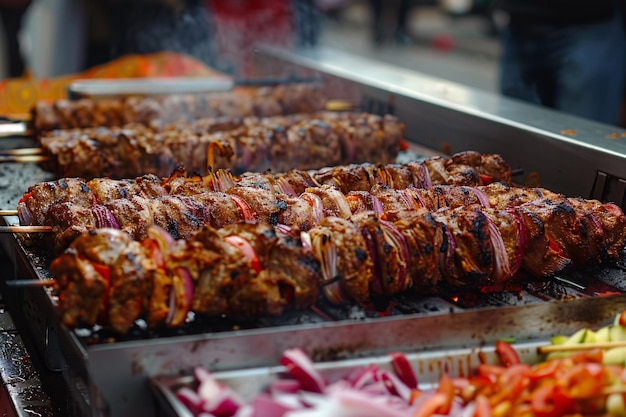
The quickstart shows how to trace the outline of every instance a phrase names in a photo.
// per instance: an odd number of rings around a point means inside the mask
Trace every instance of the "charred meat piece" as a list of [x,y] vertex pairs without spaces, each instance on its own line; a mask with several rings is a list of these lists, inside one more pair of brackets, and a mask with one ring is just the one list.
[[[60,176],[78,176],[86,178],[105,176],[116,178],[132,177],[150,173],[163,177],[170,175],[178,165],[185,165],[187,169],[205,174],[209,165],[214,169],[222,168],[229,169],[238,174],[247,171],[263,172],[268,170],[282,172],[292,169],[316,169],[324,166],[369,161],[384,163],[393,162],[398,154],[404,126],[393,116],[382,117],[360,113],[340,113],[319,112],[288,117],[238,119],[241,124],[212,122],[206,119],[190,123],[170,124],[157,129],[148,126],[135,124],[118,127],[105,127],[51,131],[39,137],[40,145],[53,159],[43,167],[56,172]],[[342,145],[349,140],[356,152],[346,152]],[[368,132],[363,132],[362,123],[367,123]],[[221,125],[225,130],[214,130]]]

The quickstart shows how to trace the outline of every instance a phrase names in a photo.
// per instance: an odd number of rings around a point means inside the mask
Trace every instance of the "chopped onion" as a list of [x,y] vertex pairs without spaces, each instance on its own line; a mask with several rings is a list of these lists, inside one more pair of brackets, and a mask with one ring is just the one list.
[[310,358],[302,349],[295,348],[285,350],[280,359],[280,363],[286,368],[288,373],[299,382],[304,390],[316,393],[322,393],[326,387],[326,383],[323,377],[315,368],[313,361]]
[[442,245],[445,243],[445,250],[440,250],[439,262],[441,271],[444,277],[449,277],[449,275],[454,268],[456,244],[456,242],[452,233],[446,224],[441,224],[440,226],[444,234],[444,241]]
[[406,356],[402,353],[398,352],[393,352],[395,353],[391,353],[391,363],[396,374],[404,384],[413,389],[417,389],[418,385],[417,377],[411,365]]
[[152,225],[147,229],[147,233],[149,237],[153,238],[158,243],[161,250],[164,253],[168,251],[170,247],[174,246],[176,244],[176,240],[166,230],[161,227],[156,225]]
[[255,223],[257,219],[256,214],[245,200],[239,196],[231,194],[229,194],[230,197],[236,205],[238,209],[241,218],[247,222]]
[[[291,379],[276,379],[271,384],[269,389],[258,394],[247,404],[243,405],[237,395],[218,381],[206,370],[198,367],[194,372],[200,387],[196,393],[181,389],[177,397],[198,417],[220,416],[225,417],[236,411],[235,417],[329,417],[403,417],[430,416],[437,411],[438,404],[443,404],[447,399],[445,395],[434,390],[418,391],[415,378],[415,387],[411,387],[403,382],[401,377],[382,368],[375,364],[356,368],[349,374],[329,384],[317,370],[311,359],[302,349],[295,348],[286,350],[280,360]],[[449,415],[459,415],[468,416],[467,410],[474,411],[473,407],[464,406],[457,400],[452,403]],[[398,358],[398,363],[403,363],[404,355],[398,353],[392,355],[392,362]]]

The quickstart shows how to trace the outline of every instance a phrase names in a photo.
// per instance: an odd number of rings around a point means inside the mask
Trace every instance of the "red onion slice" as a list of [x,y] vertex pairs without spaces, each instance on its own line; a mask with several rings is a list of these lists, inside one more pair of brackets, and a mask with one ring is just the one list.
[[492,207],[487,196],[479,189],[475,187],[466,187],[469,189],[473,192],[483,207],[488,208]]
[[413,368],[407,358],[403,353],[398,352],[390,353],[391,357],[391,363],[394,370],[396,374],[404,384],[413,389],[417,389],[418,385],[418,380]]
[[290,407],[276,400],[269,395],[265,394],[262,394],[255,397],[252,401],[251,405],[253,410],[251,416],[252,417],[281,417],[297,408],[295,407]]
[[350,207],[345,195],[340,191],[333,187],[327,186],[318,188],[319,192],[323,193],[330,200],[335,203],[335,206],[338,213],[333,213],[333,214],[345,219],[348,219],[352,214]]
[[230,197],[236,205],[238,209],[241,218],[247,222],[252,222],[252,223],[256,222],[256,214],[251,208],[245,200],[239,196],[231,194],[229,194]]
[[121,229],[117,221],[110,210],[105,206],[98,204],[94,204],[91,208],[92,214],[94,215],[96,222],[96,228],[108,228]]
[[311,240],[312,247],[317,259],[320,261],[320,265],[324,281],[321,284],[322,291],[327,299],[332,303],[338,305],[345,304],[347,300],[341,287],[341,281],[337,266],[337,249],[331,235],[323,233],[314,235]]
[[18,216],[20,225],[31,225],[32,218],[32,214],[25,204],[22,203],[18,205]]
[[413,282],[407,277],[407,272],[409,260],[408,246],[405,238],[394,225],[387,221],[383,220],[379,220],[382,227],[383,234],[386,242],[391,246],[395,247],[399,256],[399,269],[398,290],[401,291],[408,289]]
[[421,208],[425,208],[429,210],[434,210],[435,208],[429,205],[421,194],[422,190],[420,189],[407,188],[406,193],[413,197],[413,201],[419,202],[420,207],[419,205],[418,209]]
[[300,237],[302,244],[303,248],[304,248],[309,251],[313,250],[312,249],[312,244],[310,234],[306,232],[302,231],[300,233]]
[[235,187],[237,185],[236,180],[229,171],[223,170],[221,169],[216,171],[216,176],[218,180],[221,190],[218,191],[224,191],[231,188]]
[[444,239],[440,248],[439,263],[440,269],[444,277],[449,277],[453,270],[455,266],[455,258],[456,242],[452,233],[448,226],[443,222],[440,226],[444,235]]
[[500,232],[497,226],[490,217],[485,214],[490,233],[490,237],[494,253],[494,268],[492,274],[493,283],[498,283],[511,277],[512,273],[506,249]]
[[414,180],[413,184],[416,188],[423,189],[432,189],[432,182],[430,177],[429,172],[425,164],[421,163],[411,163],[410,165]]
[[148,227],[147,232],[148,236],[152,238],[157,241],[162,252],[166,253],[170,248],[176,244],[176,240],[172,236],[171,234],[161,227],[156,225]]
[[276,180],[276,184],[279,190],[283,193],[290,197],[297,197],[297,193],[296,193],[291,185],[286,178],[282,177],[281,177]]
[[165,322],[167,326],[172,327],[180,326],[186,319],[191,308],[194,292],[194,283],[190,272],[187,267],[179,266],[174,269],[172,276],[173,284],[170,292],[169,309]]
[[365,240],[368,253],[373,262],[373,266],[372,271],[373,275],[370,282],[370,288],[373,293],[377,295],[384,295],[384,288],[382,282],[381,274],[380,263],[376,246],[376,243],[372,234],[366,226],[361,229],[361,233]]
[[420,209],[420,207],[417,203],[414,197],[415,192],[414,194],[411,189],[406,189],[402,190],[398,190],[398,195],[399,193],[400,198],[405,205],[408,210],[416,210]]
[[291,233],[292,228],[291,226],[279,223],[277,225],[276,223],[275,230],[279,233],[285,234],[287,235]]
[[379,199],[370,193],[368,193],[370,198],[371,204],[371,210],[372,210],[378,215],[380,215],[384,213],[384,209],[382,204]]
[[243,402],[235,392],[231,389],[218,382],[209,372],[201,368],[196,368],[194,372],[200,384],[199,385],[197,392],[201,400],[201,405],[200,412],[207,412],[216,417],[231,417],[235,415],[238,409],[242,406]]
[[301,198],[308,202],[312,209],[313,225],[317,225],[325,216],[323,203],[320,197],[315,194],[306,192],[300,195]]
[[323,393],[326,386],[326,382],[320,373],[316,370],[313,362],[307,354],[302,349],[296,348],[287,349],[280,358],[280,363],[286,368],[288,373],[299,382],[304,390],[316,393]]
[[203,400],[196,391],[190,388],[186,387],[181,387],[175,393],[178,400],[182,402],[191,412],[195,417],[201,412],[202,408]]

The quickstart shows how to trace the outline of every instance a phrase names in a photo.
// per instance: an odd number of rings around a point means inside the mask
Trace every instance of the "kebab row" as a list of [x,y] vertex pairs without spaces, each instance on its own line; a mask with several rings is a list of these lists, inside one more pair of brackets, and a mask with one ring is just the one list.
[[445,183],[478,185],[486,181],[510,181],[510,168],[498,155],[483,155],[473,152],[465,152],[448,159],[437,157],[418,163],[379,165],[367,164],[335,167],[314,171],[290,171],[284,174],[250,173],[237,177],[226,171],[217,171],[206,176],[185,176],[182,169],[163,180],[151,175],[131,180],[94,179],[88,182],[75,178],[63,179],[32,185],[17,206],[21,225],[53,226],[53,233],[46,235],[45,242],[60,251],[79,234],[87,230],[102,227],[115,227],[127,231],[136,239],[145,239],[148,226],[156,223],[177,238],[186,238],[205,223],[218,227],[242,221],[255,221],[296,226],[306,231],[327,215],[349,216],[356,209],[392,209],[402,204],[398,198],[403,198],[408,202],[413,198],[419,198],[427,208],[436,208],[445,203],[437,201],[443,198],[438,188],[413,197],[392,191],[408,188],[429,189],[435,184]]
[[219,93],[197,94],[176,94],[148,97],[127,97],[111,99],[103,99],[57,100],[53,102],[39,101],[32,110],[32,125],[38,132],[56,129],[66,129],[108,126],[123,126],[129,123],[149,125],[155,123],[166,123],[179,121],[221,116],[238,117],[254,116],[263,117],[296,113],[308,113],[324,109],[326,100],[319,85],[311,83],[299,83],[255,88],[250,90]]
[[[145,319],[149,327],[175,327],[184,323],[190,311],[203,316],[244,318],[280,314],[286,309],[312,307],[321,295],[334,304],[357,303],[368,305],[371,301],[404,292],[420,295],[479,288],[508,282],[522,268],[544,279],[569,266],[581,266],[615,260],[626,242],[626,218],[619,207],[593,200],[567,199],[539,189],[519,192],[498,183],[479,188],[486,197],[480,204],[445,207],[432,211],[424,208],[380,212],[369,210],[346,216],[326,216],[307,231],[281,224],[274,226],[267,223],[234,223],[218,229],[207,224],[185,240],[175,240],[159,226],[149,226],[146,238],[138,241],[125,232],[111,228],[95,229],[81,235],[50,266],[59,296],[58,310],[64,323],[69,326],[107,325],[122,334],[139,318]],[[492,200],[497,203],[489,207],[484,204]]]
[[390,115],[382,116],[366,113],[315,112],[262,118],[256,117],[229,117],[200,119],[192,122],[181,122],[152,127],[136,123],[117,127],[101,127],[51,131],[39,136],[40,149],[48,160],[43,166],[60,177],[73,177],[94,178],[98,177],[129,178],[149,173],[164,177],[169,175],[177,165],[183,165],[190,171],[206,173],[207,167],[229,169],[236,173],[248,171],[265,172],[283,172],[295,167],[302,169],[314,169],[326,166],[374,161],[380,163],[394,162],[400,150],[405,126],[395,117]]

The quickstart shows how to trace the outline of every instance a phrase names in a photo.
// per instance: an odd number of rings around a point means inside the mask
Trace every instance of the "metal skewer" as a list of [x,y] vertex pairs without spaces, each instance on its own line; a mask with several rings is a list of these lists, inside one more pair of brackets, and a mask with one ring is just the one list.
[[24,279],[22,280],[6,280],[5,282],[7,286],[12,287],[47,287],[55,285],[55,279],[46,279],[42,280],[34,279]]
[[8,149],[0,150],[0,155],[20,156],[25,155],[42,155],[43,153],[43,149],[41,148],[18,148],[14,149]]
[[42,162],[50,160],[50,157],[45,155],[16,155],[18,156],[10,155],[6,156],[4,155],[0,155],[0,163],[15,163]]
[[0,233],[35,233],[48,232],[52,232],[52,226],[0,226]]

